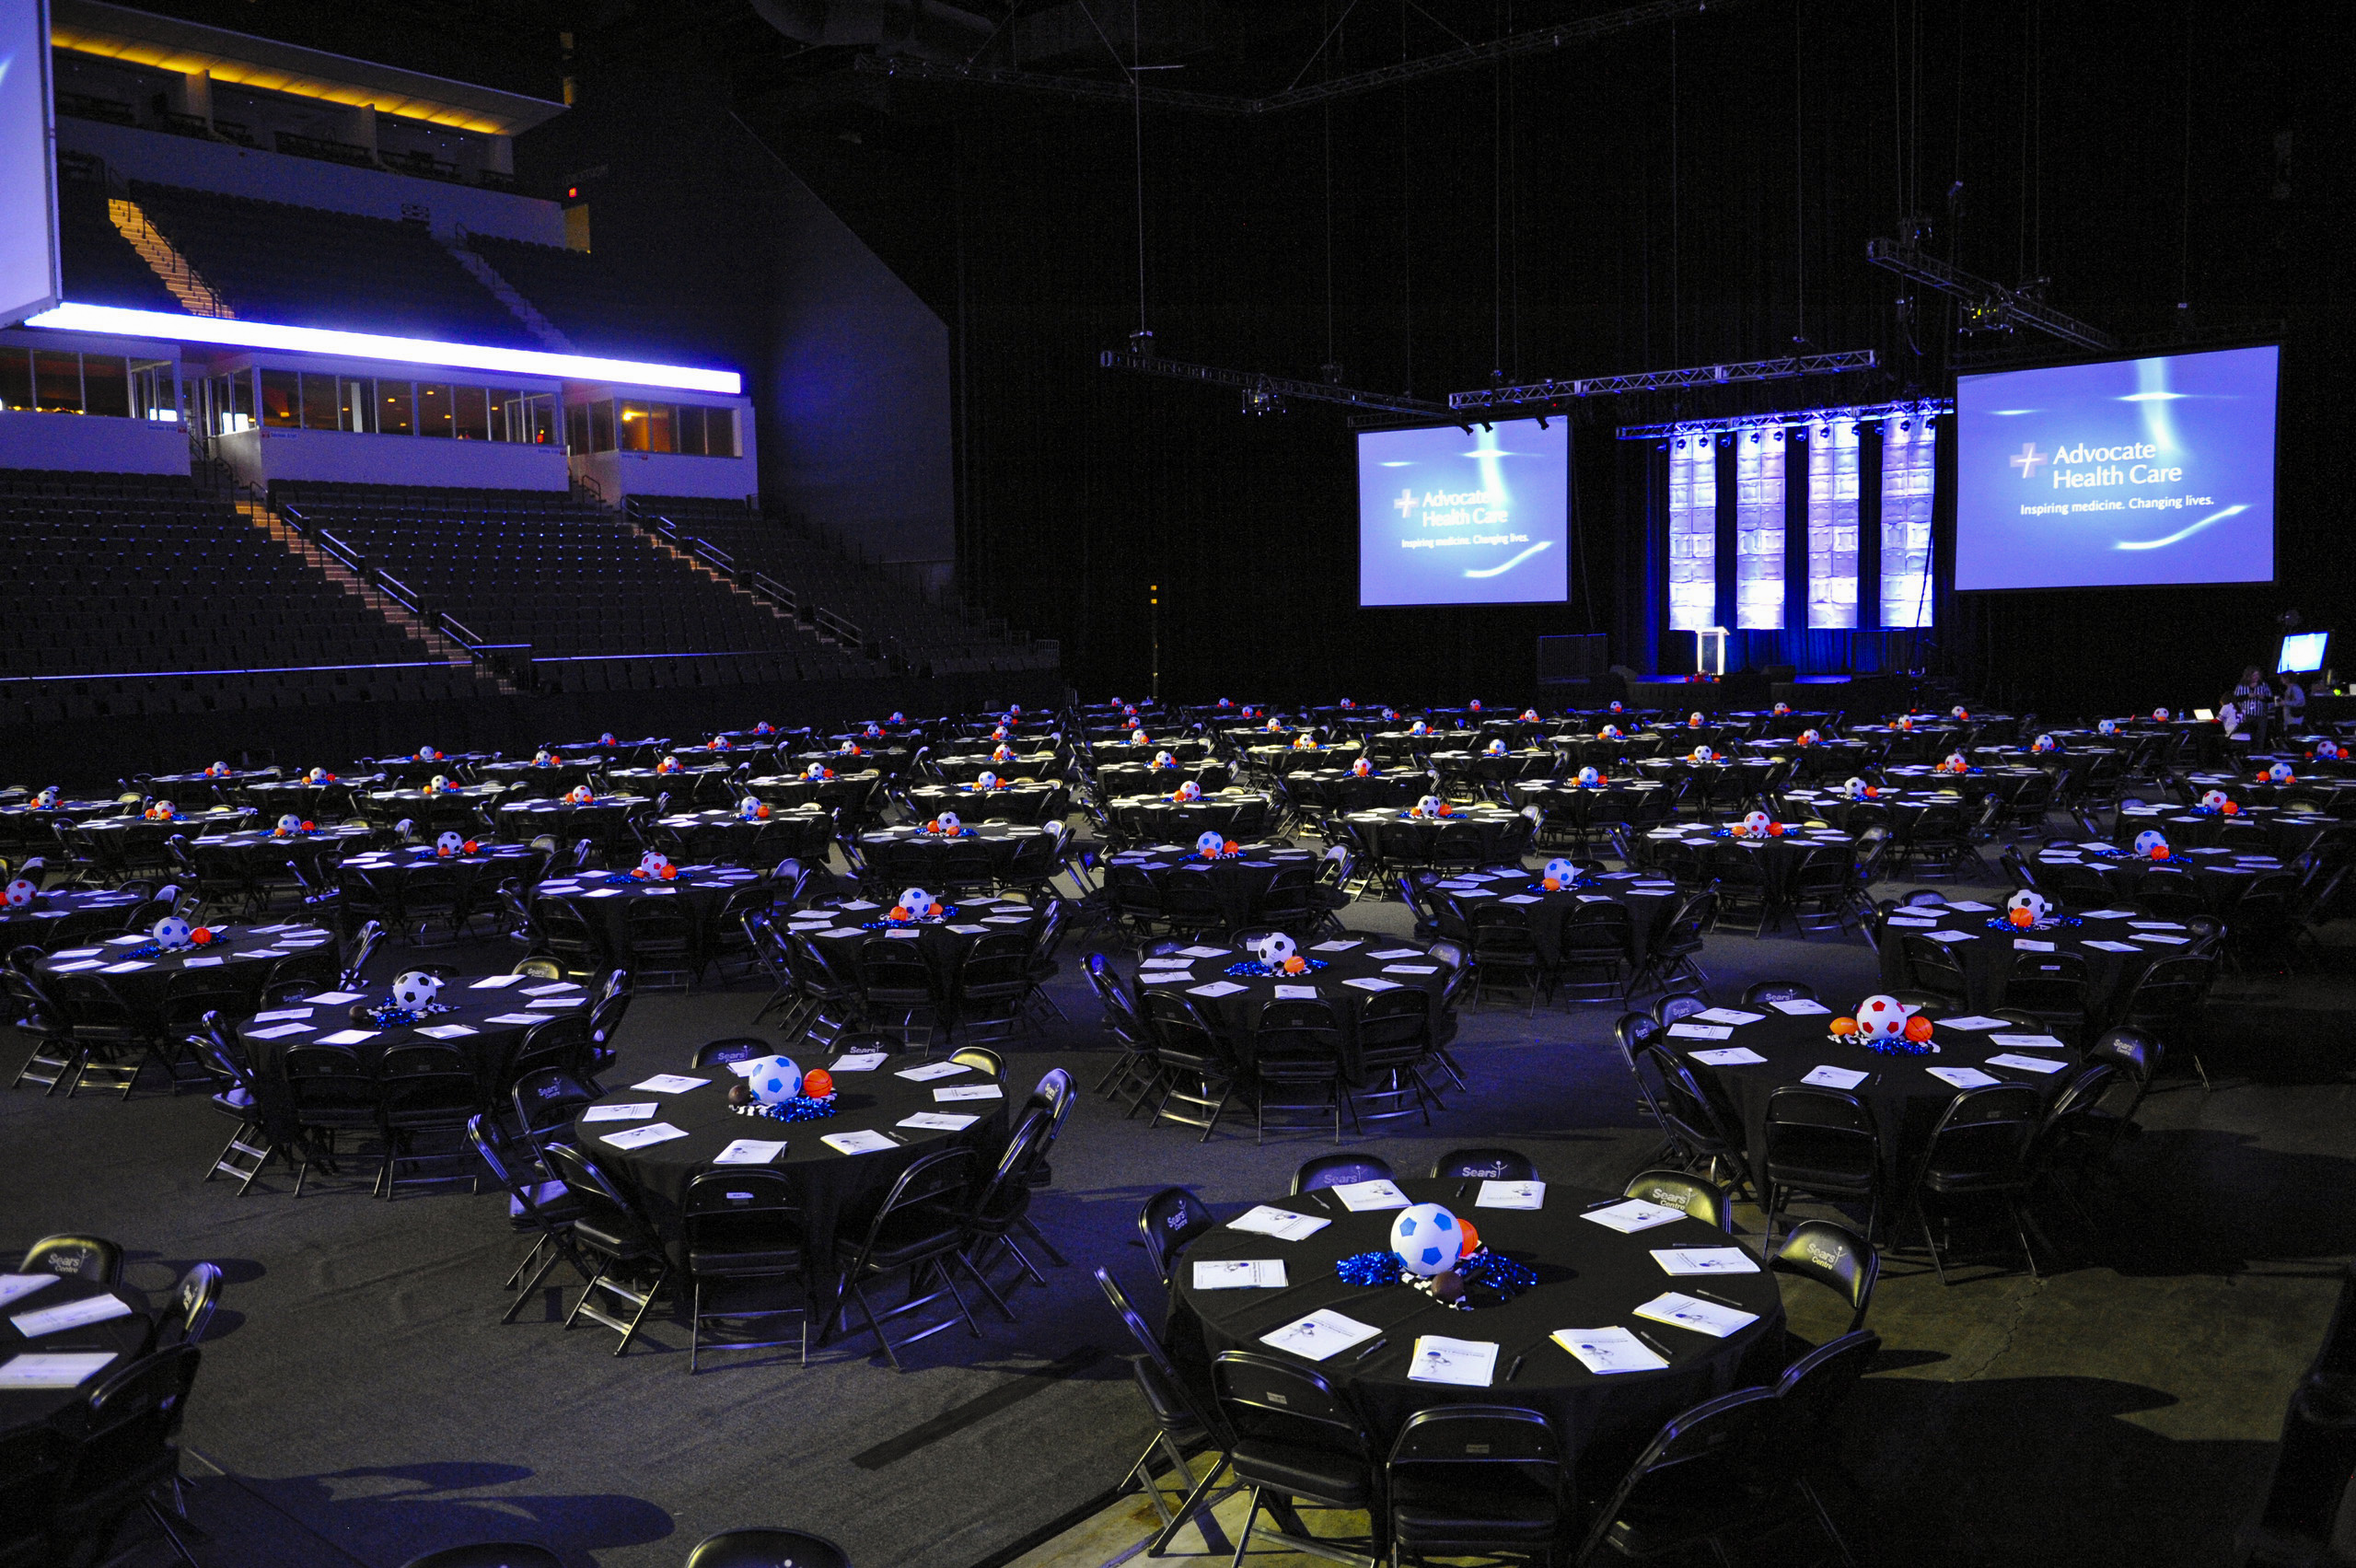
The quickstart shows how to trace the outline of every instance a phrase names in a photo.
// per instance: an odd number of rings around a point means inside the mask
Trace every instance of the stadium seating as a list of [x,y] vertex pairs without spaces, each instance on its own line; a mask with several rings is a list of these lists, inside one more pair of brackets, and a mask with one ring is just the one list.
[[834,648],[596,505],[554,493],[282,483],[273,487],[272,505],[309,530],[321,530],[484,643],[528,645],[533,680],[557,691],[633,690],[860,677],[878,673],[875,662]]
[[1016,642],[1002,630],[974,625],[970,614],[956,603],[935,603],[875,567],[853,563],[832,547],[776,518],[725,499],[633,495],[628,504],[633,517],[716,547],[731,558],[739,573],[759,572],[793,592],[800,614],[814,621],[818,610],[860,631],[862,642],[879,647],[902,667],[914,673],[941,675],[1054,668],[1058,653],[1051,645]]
[[165,312],[180,312],[183,307],[111,222],[102,174],[98,180],[72,177],[75,167],[61,159],[58,192],[60,250],[67,297],[76,302]]
[[129,192],[151,222],[240,317],[283,323],[531,349],[543,346],[514,315],[441,246],[424,226],[135,181]]
[[682,334],[657,307],[612,277],[606,263],[589,253],[476,234],[468,238],[467,246],[487,261],[570,341],[576,352],[668,362],[679,359]]
[[0,722],[46,722],[107,714],[293,706],[342,700],[394,701],[470,695],[488,689],[473,668],[443,661],[421,640],[291,552],[225,501],[199,494],[187,478],[0,470],[0,598],[11,608],[0,629]]

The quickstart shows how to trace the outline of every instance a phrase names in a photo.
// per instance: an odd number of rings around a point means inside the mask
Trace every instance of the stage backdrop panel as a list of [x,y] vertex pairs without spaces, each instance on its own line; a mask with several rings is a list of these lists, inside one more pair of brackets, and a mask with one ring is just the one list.
[[1569,445],[1567,422],[1558,419],[1544,428],[1535,420],[1504,421],[1466,431],[1457,426],[1361,433],[1358,439],[1360,520],[1360,602],[1363,607],[1562,602],[1568,592]]

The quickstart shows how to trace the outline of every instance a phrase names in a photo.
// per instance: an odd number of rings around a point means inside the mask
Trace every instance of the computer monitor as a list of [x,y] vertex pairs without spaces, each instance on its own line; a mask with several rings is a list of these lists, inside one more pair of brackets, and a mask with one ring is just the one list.
[[2289,633],[2282,636],[2277,666],[2277,673],[2312,673],[2322,669],[2326,665],[2331,633],[2327,631],[2312,631]]

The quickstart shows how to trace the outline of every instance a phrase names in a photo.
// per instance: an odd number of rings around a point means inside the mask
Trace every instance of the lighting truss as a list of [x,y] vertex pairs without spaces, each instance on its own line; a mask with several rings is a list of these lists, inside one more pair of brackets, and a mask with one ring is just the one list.
[[1724,434],[1772,427],[1791,429],[1845,420],[1866,422],[1896,417],[1932,416],[1955,411],[1952,399],[1921,399],[1744,415],[1618,427],[1617,437],[1627,441],[1665,439],[1679,436]]
[[[954,65],[899,56],[860,55],[853,64],[858,72],[904,79],[1011,87],[1124,103],[1136,101],[1163,107],[1247,117],[1275,113],[1483,64],[1547,52],[1645,25],[1700,15],[1710,8],[1711,0],[1649,0],[1620,10],[1515,34],[1258,98],[1197,92],[978,64]],[[1719,10],[1730,8],[1741,0],[1716,0]]]
[[1237,389],[1259,397],[1334,403],[1349,407],[1425,416],[1447,416],[1449,410],[1440,403],[1408,396],[1364,390],[1326,382],[1306,381],[1180,362],[1155,354],[1105,351],[1100,356],[1100,366],[1204,385]]
[[1768,360],[1706,365],[1677,369],[1605,377],[1545,381],[1525,385],[1480,389],[1449,394],[1449,407],[1460,411],[1502,408],[1576,399],[1848,372],[1876,367],[1878,357],[1874,349],[1790,356]]
[[2007,288],[1921,252],[1919,248],[1876,238],[1868,243],[1868,261],[1963,301],[1979,326],[2004,328],[2016,324],[2031,326],[2060,339],[2093,349],[2107,351],[2117,348],[2118,340],[2105,331],[2056,310],[2020,290]]

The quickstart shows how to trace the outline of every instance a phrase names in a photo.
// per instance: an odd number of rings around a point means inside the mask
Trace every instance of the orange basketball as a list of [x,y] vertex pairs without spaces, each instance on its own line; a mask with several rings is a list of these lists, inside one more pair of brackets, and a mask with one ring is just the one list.
[[1463,1237],[1460,1257],[1470,1257],[1480,1246],[1479,1233],[1471,1222],[1458,1218],[1457,1223]]
[[1932,1021],[1918,1013],[1908,1019],[1904,1027],[1904,1035],[1907,1040],[1919,1043],[1930,1040],[1933,1031]]
[[807,1098],[821,1098],[834,1093],[834,1086],[830,1074],[826,1069],[812,1069],[805,1075],[802,1092]]

